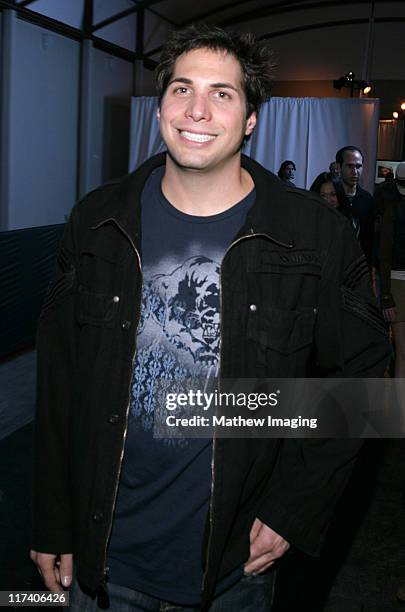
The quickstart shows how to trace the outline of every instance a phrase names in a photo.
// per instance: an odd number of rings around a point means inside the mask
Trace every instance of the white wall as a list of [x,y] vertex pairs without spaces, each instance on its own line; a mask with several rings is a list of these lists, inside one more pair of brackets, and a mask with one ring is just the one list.
[[[124,173],[127,166],[129,141],[130,117],[130,99],[132,91],[133,67],[131,63],[121,59],[113,57],[103,51],[93,48],[91,43],[87,43],[85,50],[85,72],[82,91],[82,128],[81,151],[80,180],[80,196],[103,183],[113,177],[114,169],[121,164]],[[125,156],[125,159],[114,159],[110,156]]]
[[2,15],[6,25],[10,30],[8,56],[2,59],[10,66],[9,83],[3,83],[3,95],[8,98],[8,113],[4,120],[8,125],[7,154],[8,175],[2,177],[6,182],[3,203],[4,215],[7,220],[7,230],[51,224],[63,223],[76,197],[77,163],[77,142],[79,47],[77,42],[16,18],[15,14],[9,12]]

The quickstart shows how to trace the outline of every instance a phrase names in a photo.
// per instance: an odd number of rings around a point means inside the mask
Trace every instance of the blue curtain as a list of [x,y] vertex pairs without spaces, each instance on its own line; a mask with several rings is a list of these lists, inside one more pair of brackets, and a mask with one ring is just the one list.
[[[338,149],[349,144],[359,147],[364,152],[365,162],[362,185],[371,192],[374,188],[375,164],[376,159],[379,112],[379,100],[367,98],[340,99],[334,98],[290,98],[274,97],[262,107],[254,133],[243,151],[261,163],[265,167],[276,173],[282,161],[289,159],[295,162],[297,169],[295,182],[298,187],[309,188],[315,177],[321,172],[327,170]],[[136,97],[132,99],[131,120],[130,160],[129,169],[133,170],[143,161],[155,153],[164,150],[156,117],[157,105],[157,98]]]

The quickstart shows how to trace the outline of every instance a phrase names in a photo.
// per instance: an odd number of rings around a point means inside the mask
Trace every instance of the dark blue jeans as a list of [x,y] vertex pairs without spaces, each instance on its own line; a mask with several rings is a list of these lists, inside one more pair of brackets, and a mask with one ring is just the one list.
[[[211,612],[271,612],[274,587],[274,570],[261,576],[245,575],[234,585],[215,598],[209,610]],[[111,612],[188,612],[197,611],[199,607],[176,605],[128,588],[108,583],[108,590],[110,605],[108,609]],[[98,602],[82,592],[76,580],[75,580],[70,592],[70,603],[69,610],[76,612],[99,612]]]

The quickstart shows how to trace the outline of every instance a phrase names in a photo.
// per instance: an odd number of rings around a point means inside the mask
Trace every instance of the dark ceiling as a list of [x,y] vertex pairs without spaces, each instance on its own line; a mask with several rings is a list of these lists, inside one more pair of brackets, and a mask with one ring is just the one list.
[[[80,7],[75,27],[63,21],[59,13],[64,3],[60,0],[54,0],[54,5],[36,0],[0,0],[0,9],[14,9],[23,18],[78,40],[89,39],[98,47],[112,54],[129,60],[142,59],[147,67],[151,68],[169,29],[180,27],[193,22],[206,22],[235,29],[252,31],[261,38],[272,38],[309,31],[327,31],[331,28],[339,28],[332,45],[340,44],[339,38],[344,39],[348,27],[368,25],[372,16],[374,24],[387,24],[388,40],[390,36],[389,30],[405,22],[405,0],[206,0],[202,3],[191,0],[122,0],[118,1],[96,0],[82,0],[69,6]],[[118,23],[131,16],[136,18],[136,34],[130,47],[124,45],[119,41],[111,42],[104,35],[103,29]],[[154,44],[143,46],[150,17],[158,20],[165,28]],[[44,10],[40,13],[40,5],[53,8],[53,14]],[[112,10],[115,6],[119,7],[119,11]]]

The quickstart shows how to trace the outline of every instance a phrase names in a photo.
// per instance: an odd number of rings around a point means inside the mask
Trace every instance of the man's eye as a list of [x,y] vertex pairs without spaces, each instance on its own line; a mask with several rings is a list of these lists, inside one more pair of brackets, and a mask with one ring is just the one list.
[[183,87],[177,87],[176,89],[175,87],[174,93],[178,93],[182,94],[187,93],[188,89],[189,88]]
[[226,92],[222,91],[218,91],[217,93],[216,91],[216,96],[221,99],[229,99],[232,97]]

